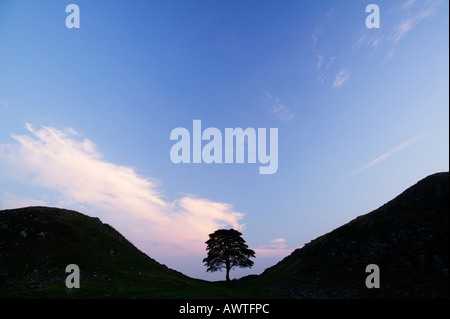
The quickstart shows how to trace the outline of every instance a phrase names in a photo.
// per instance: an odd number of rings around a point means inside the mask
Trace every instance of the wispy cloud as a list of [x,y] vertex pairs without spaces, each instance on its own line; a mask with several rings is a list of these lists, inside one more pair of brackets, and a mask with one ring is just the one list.
[[432,17],[437,11],[442,2],[441,0],[429,0],[425,1],[407,0],[404,3],[394,5],[390,10],[383,11],[382,19],[383,23],[382,27],[376,32],[364,28],[352,47],[352,51],[356,53],[359,49],[366,48],[370,48],[387,47],[388,56],[384,62],[389,61],[393,56],[396,47],[404,37],[414,29],[419,23],[427,18]]
[[284,238],[278,238],[270,241],[270,243],[265,245],[260,245],[257,249],[256,247],[255,251],[258,256],[267,257],[283,257],[288,255],[293,251],[287,247],[287,240]]
[[286,239],[284,238],[279,238],[272,240],[271,243],[272,248],[277,249],[284,249],[287,247],[286,243]]
[[411,6],[415,4],[414,3],[417,1],[415,0],[409,0],[405,1],[402,5],[402,9],[404,10],[406,10],[410,9]]
[[317,57],[317,64],[316,69],[319,70],[321,69],[324,59],[325,59],[323,55],[318,54]]
[[[11,135],[17,143],[0,145],[0,160],[12,176],[23,183],[44,187],[57,192],[60,197],[60,204],[64,206],[78,206],[88,207],[107,222],[113,225],[142,250],[151,251],[153,256],[170,255],[179,255],[187,253],[203,253],[205,240],[208,234],[219,228],[230,227],[243,230],[244,225],[239,223],[244,215],[236,211],[230,204],[217,202],[191,195],[185,195],[175,201],[167,201],[159,189],[157,181],[138,174],[133,168],[117,165],[104,160],[93,142],[81,136],[72,129],[60,130],[48,127],[36,130],[27,124],[30,135]],[[4,200],[24,205],[31,203],[41,203],[28,199],[21,201],[19,197],[9,194],[3,194]]]
[[348,68],[344,68],[339,71],[339,72],[335,77],[332,87],[337,89],[341,87],[348,81],[350,76],[350,72]]
[[324,30],[324,25],[319,25],[315,27],[310,36],[310,41],[311,39],[312,46],[316,46],[320,36],[321,36]]
[[[429,2],[434,4],[423,8],[418,11],[410,14],[397,25],[394,29],[394,31],[391,36],[394,43],[397,43],[409,32],[421,21],[433,15],[437,9],[438,2],[433,1]],[[409,10],[411,5],[407,5],[405,10]],[[408,1],[407,4],[412,1]]]
[[323,69],[328,70],[335,59],[335,57],[327,57],[323,55],[319,54],[316,55],[317,60],[316,69],[319,70]]
[[289,121],[294,119],[295,118],[295,114],[286,104],[282,103],[278,97],[276,97],[267,91],[263,91],[268,100],[270,112],[274,114],[279,120],[284,121]]
[[278,238],[271,240],[269,244],[266,244],[258,246],[259,249],[266,249],[281,250],[285,250],[287,247],[287,243],[286,245],[287,240],[284,238]]
[[271,109],[272,113],[276,115],[278,119],[282,120],[283,121],[289,121],[295,118],[295,114],[285,105],[281,104],[274,104]]
[[398,42],[414,27],[416,19],[413,19],[411,18],[403,21],[397,26],[395,31],[393,37],[394,42]]
[[320,73],[317,78],[317,82],[322,86],[328,77],[328,70],[333,63],[336,57],[329,54],[329,50],[328,45],[322,46],[319,42],[324,33],[328,30],[330,25],[332,24],[336,14],[333,8],[330,8],[326,13],[320,20],[319,22],[310,33],[309,38],[311,45],[315,52],[315,68],[318,73]]
[[324,32],[326,27],[330,24],[331,24],[335,16],[335,13],[334,9],[329,9],[326,13],[321,20],[320,23],[315,26],[310,35],[310,40],[313,47],[315,47],[318,43],[320,37],[321,37]]
[[318,54],[317,59],[316,70],[322,73],[317,77],[317,82],[321,85],[323,85],[329,74],[329,70],[331,66],[336,58],[332,56],[330,57],[326,57],[322,55]]
[[393,149],[379,156],[378,157],[359,168],[349,173],[349,175],[353,175],[359,173],[379,164],[388,159],[395,154],[400,152],[405,149],[422,139],[425,135],[426,134],[423,134],[410,139],[407,141],[402,143]]

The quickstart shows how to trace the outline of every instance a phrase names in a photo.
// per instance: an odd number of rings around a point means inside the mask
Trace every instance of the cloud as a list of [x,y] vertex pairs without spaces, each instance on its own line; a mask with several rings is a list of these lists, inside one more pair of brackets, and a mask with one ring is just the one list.
[[393,39],[396,43],[400,41],[414,26],[416,22],[416,19],[412,18],[411,18],[401,22],[396,28],[396,29],[393,35]]
[[159,183],[149,177],[141,176],[132,168],[107,162],[98,151],[94,143],[71,129],[60,130],[50,127],[44,127],[38,130],[33,129],[31,125],[27,123],[26,128],[32,135],[12,135],[15,144],[0,145],[0,159],[9,170],[9,174],[24,183],[47,188],[57,192],[61,198],[59,204],[65,207],[81,206],[93,212],[104,221],[111,224],[140,248],[145,251],[151,251],[152,256],[173,255],[191,253],[203,253],[205,240],[209,234],[219,228],[230,227],[241,230],[245,226],[239,223],[244,215],[236,211],[230,204],[211,201],[191,195],[185,195],[174,201],[167,201],[158,188]]
[[328,75],[329,74],[325,73],[323,74],[322,74],[318,77],[316,81],[321,85],[324,83],[328,76]]
[[312,46],[316,46],[317,43],[319,38],[322,34],[324,30],[324,25],[319,25],[315,27],[310,36],[311,42],[312,42]]
[[[293,249],[274,249],[260,248],[256,248],[255,250],[254,248],[255,254],[258,258],[276,258],[281,259],[289,255],[293,252]],[[273,262],[268,264],[270,266],[274,264]]]
[[284,257],[288,255],[292,252],[292,249],[287,248],[286,239],[284,238],[278,238],[270,241],[270,244],[263,245],[257,246],[259,247],[255,249],[257,256],[264,257]]
[[348,175],[353,175],[359,173],[368,169],[376,165],[377,165],[386,160],[395,154],[398,153],[403,150],[422,139],[425,135],[419,135],[403,143],[402,143],[390,151],[379,156],[373,160],[369,162],[363,166],[349,173],[351,174]]
[[417,1],[415,0],[408,0],[402,4],[402,8],[403,10],[407,10],[411,8],[410,7]]
[[342,68],[336,76],[333,83],[333,88],[337,88],[336,89],[341,87],[348,81],[350,76],[350,71],[346,68]]
[[287,247],[286,243],[286,239],[282,238],[278,238],[271,241],[272,244],[272,248],[277,249],[285,249]]
[[322,55],[318,54],[320,55],[317,55],[317,61],[316,70],[321,72],[322,73],[318,76],[316,81],[321,85],[323,85],[323,84],[328,77],[328,71],[336,58],[332,56],[333,57],[326,57]]
[[285,238],[278,238],[270,241],[270,244],[261,245],[257,248],[259,249],[274,250],[285,250],[287,246]]
[[429,17],[434,14],[437,8],[435,4],[434,6],[431,6],[423,8],[417,12],[406,18],[401,21],[395,28],[393,33],[391,37],[395,44],[397,43],[408,33],[421,21]]
[[323,56],[319,54],[317,56],[317,61],[318,59],[316,69],[319,70],[321,69],[324,59],[325,59],[324,56]]
[[269,92],[268,91],[264,91],[264,93],[267,98],[269,102],[269,111],[275,115],[279,120],[284,121],[289,121],[294,119],[295,117],[295,113],[291,111],[291,109],[283,103],[281,103],[279,98],[274,96]]
[[328,49],[328,45],[324,46],[319,46],[318,44],[319,40],[323,35],[326,30],[333,22],[334,18],[336,15],[335,10],[332,8],[326,12],[326,14],[320,20],[320,24],[316,25],[310,34],[309,39],[315,52],[316,63],[315,68],[317,72],[321,72],[316,81],[321,85],[325,82],[325,80],[328,76],[327,70],[328,70],[335,59],[334,55],[330,57],[327,53]]
[[335,15],[335,11],[332,7],[331,9],[327,11],[325,15],[321,19],[320,24],[316,25],[310,35],[310,40],[312,44],[313,48],[314,47],[318,44],[319,39],[323,34],[325,30],[325,28],[333,22]]
[[392,57],[396,47],[400,41],[418,25],[421,21],[434,15],[442,2],[441,0],[430,0],[418,2],[415,0],[407,0],[399,5],[395,5],[389,10],[383,14],[383,23],[380,29],[376,32],[364,28],[362,32],[357,39],[351,50],[355,52],[362,48],[374,48],[387,46],[388,52],[388,56],[384,62],[389,61]]
[[295,114],[285,105],[276,103],[274,104],[273,104],[271,109],[272,113],[276,115],[278,119],[282,120],[283,121],[289,121],[295,118]]

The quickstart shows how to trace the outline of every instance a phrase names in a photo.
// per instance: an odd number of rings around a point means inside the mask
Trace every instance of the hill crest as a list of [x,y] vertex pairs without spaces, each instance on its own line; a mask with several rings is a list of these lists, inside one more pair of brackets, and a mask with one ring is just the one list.
[[99,218],[91,217],[72,210],[48,207],[26,207],[22,208],[0,211],[0,295],[14,296],[24,291],[54,290],[55,296],[64,291],[66,274],[65,269],[68,264],[75,264],[79,266],[83,286],[89,286],[103,293],[115,285],[121,290],[121,286],[133,281],[142,282],[151,291],[153,286],[152,282],[165,278],[175,282],[182,283],[194,281],[188,277],[159,263],[142,252],[110,225],[102,223]]
[[[29,207],[0,211],[0,297],[23,297],[130,298],[196,298],[245,297],[344,298],[448,298],[449,204],[449,172],[431,174],[376,210],[360,216],[328,233],[313,240],[258,276],[252,276],[235,282],[230,286],[193,279],[162,265],[139,250],[111,226],[103,223],[99,219],[66,209],[43,207]],[[82,289],[68,290],[64,284],[66,276],[65,267],[74,263],[80,267]],[[369,264],[377,264],[381,271],[381,289],[368,289],[365,285],[366,274],[365,267]]]
[[[296,250],[277,264],[265,270],[260,277],[265,277],[281,290],[293,296],[302,298],[355,297],[394,297],[398,298],[419,297],[431,298],[438,297],[448,297],[449,233],[449,172],[443,172],[428,176],[407,189],[399,195],[379,208],[367,214],[358,217]],[[367,289],[365,285],[366,274],[364,268],[369,264],[376,264],[381,268],[382,289]]]

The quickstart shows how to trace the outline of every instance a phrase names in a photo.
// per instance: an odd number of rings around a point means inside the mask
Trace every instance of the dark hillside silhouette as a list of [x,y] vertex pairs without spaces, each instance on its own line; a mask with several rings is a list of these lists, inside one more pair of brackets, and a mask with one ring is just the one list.
[[[361,216],[303,246],[259,276],[247,276],[233,285],[192,279],[157,262],[140,251],[112,227],[95,218],[70,210],[45,207],[30,207],[0,211],[0,298],[66,298],[264,298],[283,297],[306,298],[449,298],[448,270],[449,266],[449,172],[428,176],[376,210]],[[80,267],[81,285],[80,289],[66,289],[65,280],[68,275],[65,271],[68,264],[76,264]],[[365,282],[368,275],[365,271],[367,264],[377,264],[380,269],[380,288],[367,289]],[[240,238],[237,245],[245,248],[243,262],[229,260],[229,266],[252,266],[252,252]],[[212,259],[205,259],[211,261],[209,267],[227,267],[227,261],[215,264]]]
[[[276,265],[266,270],[260,277],[265,279],[278,289],[294,297],[307,298],[449,298],[449,281],[448,277],[449,257],[449,172],[432,174],[420,181],[389,202],[372,212],[358,217],[346,224],[314,240],[295,251]],[[377,264],[380,269],[381,285],[379,289],[368,289],[365,284],[365,280],[368,275],[365,271],[367,264]]]

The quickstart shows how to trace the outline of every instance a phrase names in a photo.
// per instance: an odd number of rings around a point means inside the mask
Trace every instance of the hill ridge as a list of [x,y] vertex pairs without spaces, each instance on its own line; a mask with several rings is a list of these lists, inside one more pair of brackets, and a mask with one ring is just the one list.
[[[295,297],[318,298],[339,297],[394,297],[398,298],[413,297],[448,297],[448,266],[449,228],[448,224],[449,208],[449,172],[441,172],[426,177],[404,191],[393,199],[371,212],[357,217],[345,224],[317,238],[297,249],[274,266],[267,268],[260,277],[272,278],[272,285]],[[365,286],[365,266],[373,263],[380,265],[384,283],[383,289],[368,290]]]
[[[104,295],[108,288],[103,289],[99,286],[106,287],[116,280],[118,287],[126,284],[128,280],[146,283],[148,290],[160,290],[150,284],[160,277],[169,279],[182,285],[193,283],[197,281],[158,262],[141,251],[110,225],[104,223],[97,217],[91,217],[73,210],[63,209],[54,207],[32,206],[15,209],[0,210],[0,296],[26,295],[33,291],[39,296],[39,291],[53,289],[55,296],[65,292],[65,279],[67,275],[64,271],[67,264],[77,264],[80,268],[82,284],[98,289]],[[98,287],[92,283],[98,281]]]
[[[117,298],[230,298],[241,297],[347,298],[448,298],[449,198],[449,172],[441,172],[425,177],[377,209],[360,216],[298,248],[278,263],[268,268],[260,276],[249,276],[228,285],[194,279],[159,263],[141,251],[110,225],[103,223],[98,217],[91,217],[75,211],[53,207],[35,206],[0,211],[0,297]],[[83,289],[69,290],[65,288],[65,267],[72,263],[78,264],[81,270],[82,285]],[[381,268],[381,289],[367,289],[364,283],[366,277],[365,266],[375,263]]]

